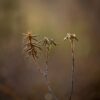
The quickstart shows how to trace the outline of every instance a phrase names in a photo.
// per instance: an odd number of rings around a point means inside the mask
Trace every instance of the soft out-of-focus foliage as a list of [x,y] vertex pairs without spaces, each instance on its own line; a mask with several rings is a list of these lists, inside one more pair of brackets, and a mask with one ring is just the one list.
[[[57,47],[56,47],[55,51],[52,51],[50,59],[49,68],[49,76],[51,81],[51,85],[54,87],[54,91],[56,92],[58,97],[62,100],[66,100],[65,97],[69,94],[70,88],[71,60],[71,52],[69,43],[65,44],[63,41],[63,37],[69,32],[77,34],[79,41],[76,45],[75,50],[76,60],[75,62],[76,66],[75,81],[76,79],[74,95],[74,100],[93,100],[100,99],[100,88],[99,84],[100,80],[99,78],[100,68],[100,60],[99,62],[100,56],[99,54],[100,50],[99,41],[100,33],[99,35],[100,30],[99,25],[100,27],[100,13],[99,15],[100,8],[99,3],[100,5],[100,0],[0,0],[0,76],[1,80],[0,81],[2,85],[6,86],[5,84],[12,88],[11,90],[15,91],[15,95],[25,100],[26,99],[30,98],[30,100],[34,99],[35,100],[43,100],[44,94],[48,93],[47,92],[44,82],[39,74],[36,70],[33,64],[29,59],[29,61],[24,57],[22,43],[22,38],[21,34],[28,31],[32,31],[32,32],[40,35],[40,38],[44,36],[53,37],[58,43]],[[2,92],[6,95],[0,88],[0,92]],[[1,95],[0,96],[2,99]]]

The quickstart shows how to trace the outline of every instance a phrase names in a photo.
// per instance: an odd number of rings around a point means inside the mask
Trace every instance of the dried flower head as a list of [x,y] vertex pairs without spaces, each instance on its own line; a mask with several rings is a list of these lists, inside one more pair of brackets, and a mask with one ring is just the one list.
[[39,44],[37,38],[36,40],[37,35],[33,35],[31,34],[33,33],[29,32],[24,34],[25,38],[24,37],[25,41],[25,46],[24,44],[25,48],[25,52],[26,52],[30,55],[35,59],[38,58],[38,50],[41,50],[41,48]]
[[52,46],[56,46],[57,45],[55,41],[53,40],[55,39],[49,39],[48,37],[44,37],[43,42],[43,46],[45,46],[49,51]]
[[37,35],[32,35],[32,33],[30,32],[26,32],[28,33],[23,33],[24,37],[24,41],[25,40],[28,42],[33,40],[36,41],[38,40],[36,39]]
[[78,41],[78,39],[76,35],[77,34],[71,33],[67,33],[65,37],[64,36],[64,40],[68,40],[67,39],[71,41],[75,40]]

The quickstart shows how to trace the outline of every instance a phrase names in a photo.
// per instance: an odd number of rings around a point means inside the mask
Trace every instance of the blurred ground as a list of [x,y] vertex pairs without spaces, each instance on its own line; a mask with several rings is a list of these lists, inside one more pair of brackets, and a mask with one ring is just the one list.
[[71,79],[70,74],[71,76],[71,51],[69,42],[65,43],[63,40],[65,33],[69,32],[76,33],[80,41],[74,45],[76,45],[75,53],[76,57],[75,65],[76,64],[75,76],[75,80],[73,100],[100,100],[100,79],[99,75],[100,71],[100,53],[99,55],[100,49],[99,41],[100,36],[99,31],[100,33],[100,0],[0,0],[0,85],[0,100],[16,100],[31,100],[44,100],[44,96],[47,92],[47,88],[44,81],[39,73],[36,69],[31,60],[29,60],[24,56],[23,51],[22,41],[22,37],[21,33],[28,32],[26,31],[31,31],[34,33],[39,34],[41,39],[44,36],[53,37],[58,43],[57,49],[56,47],[50,56],[49,69],[49,75],[53,89],[59,99],[60,100],[66,100],[66,98],[69,94],[70,90]]

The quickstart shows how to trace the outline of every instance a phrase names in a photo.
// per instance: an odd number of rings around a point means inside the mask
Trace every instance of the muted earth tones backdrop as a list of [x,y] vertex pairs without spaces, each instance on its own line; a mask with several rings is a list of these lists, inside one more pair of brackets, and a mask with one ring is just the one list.
[[50,55],[49,64],[49,77],[54,91],[59,100],[67,100],[67,96],[68,96],[70,92],[71,78],[71,51],[69,42],[64,43],[63,39],[67,32],[76,33],[77,37],[79,38],[79,42],[75,43],[76,47],[75,48],[75,77],[73,100],[100,100],[100,0],[0,0],[0,100],[44,100],[44,96],[47,92],[47,88],[44,81],[39,73],[36,69],[32,61],[25,57],[23,51],[23,40],[22,33],[30,31],[34,33],[34,34],[38,34],[41,39],[44,35],[45,36],[51,37],[55,39],[58,45],[52,52]]

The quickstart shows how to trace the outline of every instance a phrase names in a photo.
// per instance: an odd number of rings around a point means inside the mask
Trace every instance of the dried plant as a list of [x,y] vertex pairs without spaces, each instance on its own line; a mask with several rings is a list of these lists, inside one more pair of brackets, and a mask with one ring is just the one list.
[[[25,47],[25,52],[29,53],[27,54],[31,56],[32,56],[34,62],[37,68],[44,78],[48,88],[49,94],[51,94],[51,96],[52,96],[54,100],[58,100],[53,91],[52,87],[51,87],[48,75],[48,66],[49,68],[48,64],[49,54],[51,50],[52,47],[57,45],[55,41],[53,40],[55,39],[50,39],[47,37],[43,37],[45,38],[41,41],[38,41],[37,39],[37,35],[31,35],[33,34],[29,32],[25,34],[24,33]],[[74,40],[77,41],[78,41],[78,37],[77,39],[76,34],[71,33],[67,33],[64,39],[65,40],[69,40],[71,44],[72,60],[72,68],[71,83],[71,90],[69,98],[69,100],[72,100],[72,97],[74,89],[74,78],[75,66],[75,62],[74,47]],[[43,70],[41,70],[39,63],[37,61],[38,57],[39,59],[38,55],[39,51],[42,51],[43,50],[42,46],[44,47],[45,51],[45,68],[44,72]]]
[[41,50],[41,48],[39,44],[37,39],[36,38],[37,36],[36,35],[32,35],[32,34],[33,33],[29,32],[23,35],[25,36],[24,39],[26,43],[25,44],[25,52],[26,52],[31,56],[32,56],[35,61],[37,57],[38,59],[38,50]]
[[49,68],[48,63],[49,53],[52,47],[55,46],[56,46],[56,44],[54,40],[55,39],[49,39],[48,37],[44,37],[43,41],[43,45],[45,48],[45,69],[44,74],[45,78],[48,88],[49,92],[53,97],[55,100],[58,100],[53,91],[52,86],[51,88],[50,82],[48,76],[48,66]]
[[32,56],[33,60],[34,63],[37,69],[42,75],[43,77],[44,75],[44,74],[40,67],[40,66],[37,60],[38,58],[38,52],[42,50],[41,45],[40,47],[40,43],[37,39],[37,35],[32,35],[32,33],[30,32],[26,33],[23,33],[24,37],[24,50],[27,54],[28,53],[29,56]]
[[[56,44],[53,39],[48,39],[46,36],[42,41],[38,41],[36,37],[38,36],[36,35],[32,35],[32,33],[30,32],[29,32],[25,34],[24,32],[23,36],[24,34],[24,40],[25,46],[24,44],[25,47],[24,48],[26,53],[27,51],[28,55],[33,57],[34,64],[35,64],[38,70],[42,75],[44,78],[48,88],[49,93],[53,96],[55,100],[58,100],[54,94],[52,89],[50,85],[50,83],[48,77],[48,58],[49,52],[51,48],[53,45],[56,46]],[[46,53],[45,51],[46,55],[46,60],[45,64],[46,62],[45,71],[42,71],[38,62],[37,61],[38,57],[39,59],[38,55],[38,52],[41,51],[42,51],[41,45],[45,47],[46,47]]]
[[72,56],[72,72],[71,85],[71,92],[69,98],[69,100],[72,100],[72,97],[74,89],[74,79],[75,65],[75,61],[74,48],[74,40],[78,41],[78,37],[77,39],[76,34],[71,33],[67,33],[64,39],[65,40],[69,39],[67,40],[69,40],[71,44],[71,48],[72,52],[71,50]]

